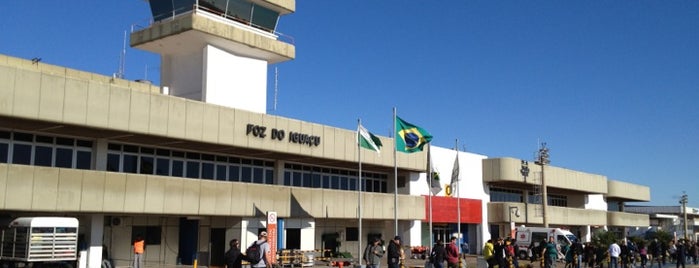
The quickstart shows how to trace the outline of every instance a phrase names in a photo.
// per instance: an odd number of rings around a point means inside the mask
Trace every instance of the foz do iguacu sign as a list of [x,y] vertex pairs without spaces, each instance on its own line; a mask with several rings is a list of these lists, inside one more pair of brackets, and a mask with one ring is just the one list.
[[[252,135],[254,137],[261,138],[265,138],[269,136],[270,139],[275,140],[283,141],[286,136],[286,131],[281,129],[271,128],[271,131],[267,132],[267,127],[265,126],[251,124],[247,124],[246,131],[246,135],[248,136]],[[321,139],[319,136],[316,136],[294,132],[290,131],[288,135],[288,142],[293,143],[311,146],[319,146]]]

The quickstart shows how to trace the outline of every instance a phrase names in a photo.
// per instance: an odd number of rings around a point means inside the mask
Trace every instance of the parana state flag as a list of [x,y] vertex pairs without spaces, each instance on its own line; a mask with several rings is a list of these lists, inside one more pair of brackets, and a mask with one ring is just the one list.
[[358,128],[358,142],[359,146],[367,149],[375,151],[380,154],[380,148],[382,144],[379,138],[371,133],[366,129],[363,126],[359,125]]
[[422,128],[409,123],[396,116],[396,150],[402,152],[409,153],[418,152],[423,150],[424,145],[430,142],[432,138],[431,134]]

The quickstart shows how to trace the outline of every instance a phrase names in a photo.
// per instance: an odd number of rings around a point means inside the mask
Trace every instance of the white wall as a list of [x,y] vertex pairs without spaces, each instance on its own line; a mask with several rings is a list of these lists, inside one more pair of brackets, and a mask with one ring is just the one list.
[[205,48],[204,55],[204,86],[203,101],[209,103],[261,113],[266,113],[267,61],[241,57],[217,48],[213,46],[209,45]]
[[585,209],[591,209],[607,211],[607,204],[602,194],[596,194],[592,195],[587,195],[585,205]]
[[161,86],[169,88],[169,95],[202,101],[202,91],[203,59],[202,50],[187,54],[181,54],[165,55],[161,56]]
[[[482,221],[478,227],[478,245],[483,245],[490,237],[487,219],[488,219],[487,204],[490,199],[483,182],[482,161],[487,158],[486,156],[472,153],[459,151],[459,169],[458,196],[462,198],[477,199],[482,201]],[[450,183],[456,156],[456,151],[446,148],[431,146],[432,167],[439,173],[442,190],[435,196],[446,196],[445,191],[445,185]],[[410,195],[428,195],[427,173],[421,173],[418,179],[411,179],[410,184]],[[413,226],[410,231],[411,235],[419,233],[420,226]],[[413,238],[412,243],[420,243],[419,239]],[[456,196],[456,192],[451,196]],[[472,248],[477,245],[471,245]]]

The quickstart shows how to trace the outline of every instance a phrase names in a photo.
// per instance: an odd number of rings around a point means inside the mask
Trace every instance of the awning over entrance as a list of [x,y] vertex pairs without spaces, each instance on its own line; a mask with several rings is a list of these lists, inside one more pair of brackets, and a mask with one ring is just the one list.
[[[461,218],[461,223],[467,223],[478,224],[482,223],[482,201],[474,199],[433,196],[432,198],[432,219],[433,223],[458,223],[457,214],[458,214],[457,209],[459,204],[461,208],[460,214]],[[425,212],[426,217],[424,221],[429,221],[429,204],[430,196],[424,196],[425,200]]]

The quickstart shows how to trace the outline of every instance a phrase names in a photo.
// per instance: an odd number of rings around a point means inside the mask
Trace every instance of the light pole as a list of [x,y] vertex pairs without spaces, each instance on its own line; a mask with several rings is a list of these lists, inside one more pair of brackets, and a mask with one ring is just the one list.
[[[523,177],[525,185],[526,185],[528,176],[530,171],[528,166],[528,162],[529,161],[521,160],[521,166],[520,173]],[[528,191],[526,192],[525,193],[525,197],[524,201],[525,205],[525,217],[524,222],[528,224],[528,207],[529,195]]]
[[549,156],[549,150],[546,146],[546,142],[542,142],[537,154],[537,158],[535,162],[536,164],[541,166],[541,184],[542,190],[543,196],[542,194],[543,219],[543,223],[544,227],[548,228],[549,226],[547,218],[547,208],[548,204],[547,193],[547,187],[545,181],[544,170],[544,166],[550,163]]
[[686,193],[682,195],[680,200],[679,203],[682,204],[682,208],[684,221],[684,238],[687,239],[688,239],[688,229],[687,216],[686,205],[688,202],[688,196]]

